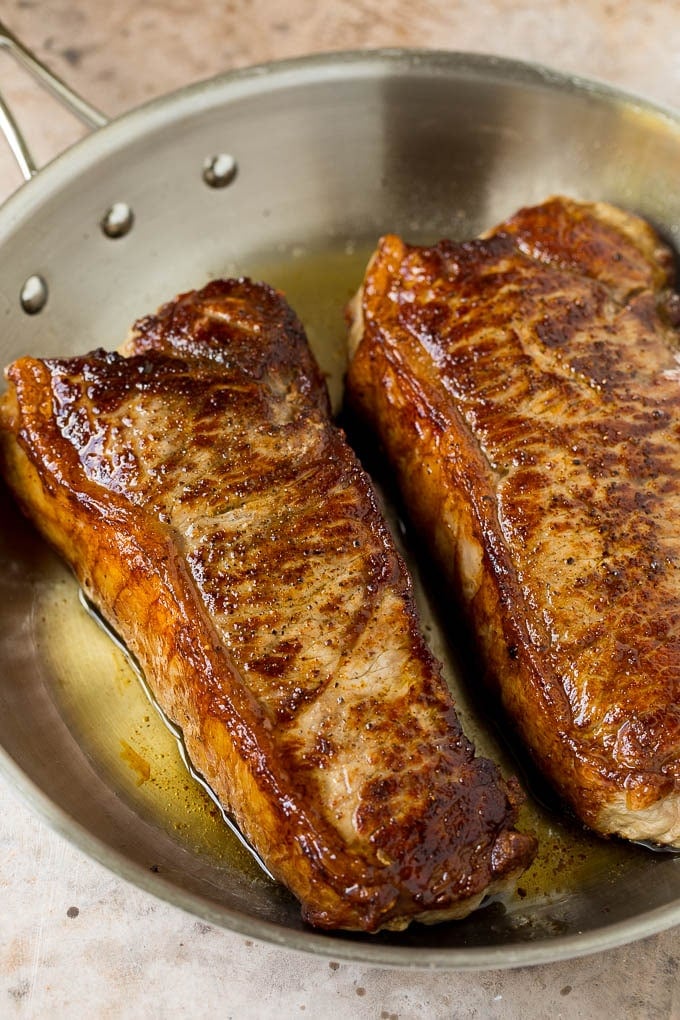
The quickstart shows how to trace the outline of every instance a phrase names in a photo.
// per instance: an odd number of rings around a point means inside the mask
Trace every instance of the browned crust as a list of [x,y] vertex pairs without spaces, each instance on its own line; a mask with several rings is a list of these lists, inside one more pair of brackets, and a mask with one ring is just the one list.
[[[72,566],[82,586],[138,659],[164,712],[181,727],[189,756],[275,875],[300,899],[306,919],[319,926],[375,930],[462,916],[529,864],[535,841],[514,831],[517,795],[489,761],[476,758],[460,727],[441,676],[418,631],[408,577],[380,516],[372,489],[341,434],[329,421],[327,397],[299,324],[279,294],[247,281],[228,281],[183,296],[138,324],[126,346],[127,359],[101,352],[69,360],[22,359],[8,368],[10,387],[0,412],[3,471],[25,511]],[[385,654],[396,656],[392,675],[377,664]],[[336,582],[332,557],[348,566]],[[318,613],[328,614],[327,634],[319,633]],[[254,507],[255,527],[242,523]],[[307,444],[297,465],[298,443]]]
[[350,309],[355,350],[348,376],[349,402],[375,427],[398,473],[407,506],[451,580],[463,594],[490,676],[512,721],[543,771],[586,823],[598,831],[676,844],[680,841],[680,586],[677,580],[680,552],[673,523],[680,496],[678,469],[677,297],[668,290],[672,256],[647,224],[611,206],[555,199],[517,214],[482,240],[417,249],[390,235],[383,239],[368,269],[361,296]]

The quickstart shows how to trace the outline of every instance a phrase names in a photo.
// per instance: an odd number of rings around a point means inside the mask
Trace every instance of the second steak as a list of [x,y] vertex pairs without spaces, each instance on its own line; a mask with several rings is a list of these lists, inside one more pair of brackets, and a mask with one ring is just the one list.
[[399,475],[407,506],[466,603],[490,678],[539,767],[589,826],[603,833],[673,845],[680,843],[680,416],[679,299],[671,290],[672,254],[645,222],[610,206],[557,198],[520,212],[484,238],[420,249],[391,236],[382,239],[352,310],[352,357],[348,382],[349,401],[374,425]]

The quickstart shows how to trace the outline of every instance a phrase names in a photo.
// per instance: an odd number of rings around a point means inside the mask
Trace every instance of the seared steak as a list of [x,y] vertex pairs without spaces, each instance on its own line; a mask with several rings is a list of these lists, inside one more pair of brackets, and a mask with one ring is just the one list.
[[523,210],[481,239],[416,248],[391,235],[382,240],[351,309],[353,358],[348,378],[349,401],[374,425],[399,475],[407,506],[466,603],[493,685],[540,768],[588,825],[602,833],[674,845],[680,844],[680,405],[679,298],[671,291],[672,253],[645,222],[610,206],[557,199]]
[[535,841],[513,830],[516,794],[490,761],[477,758],[461,730],[448,691],[417,628],[409,580],[382,518],[371,486],[340,431],[331,424],[325,386],[298,321],[278,293],[247,281],[227,281],[180,297],[137,325],[122,354],[99,351],[65,360],[22,358],[7,369],[10,388],[0,411],[4,474],[29,516],[69,562],[88,595],[138,659],[162,710],[181,728],[189,756],[272,871],[302,902],[304,917],[314,925],[355,929],[404,928],[413,917],[429,922],[463,915],[528,865]]

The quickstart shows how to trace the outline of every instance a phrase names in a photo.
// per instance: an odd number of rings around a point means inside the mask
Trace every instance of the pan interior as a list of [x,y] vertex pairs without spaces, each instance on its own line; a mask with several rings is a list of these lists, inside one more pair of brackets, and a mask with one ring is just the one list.
[[[207,83],[133,113],[71,150],[15,196],[0,213],[2,354],[5,363],[26,352],[44,356],[118,347],[134,319],[179,293],[219,276],[250,275],[281,288],[302,319],[328,380],[334,405],[340,411],[345,365],[344,306],[360,282],[366,261],[379,235],[390,230],[416,242],[475,235],[524,204],[558,193],[613,202],[649,217],[671,241],[677,238],[680,210],[676,173],[680,155],[680,127],[674,117],[603,89],[574,83],[542,71],[496,60],[439,54],[384,53],[308,59]],[[585,953],[680,921],[680,873],[676,857],[589,836],[560,811],[502,738],[502,724],[484,717],[469,692],[460,621],[442,612],[443,595],[414,536],[401,524],[399,503],[370,446],[363,449],[413,570],[424,628],[454,690],[464,725],[479,747],[509,771],[521,771],[531,792],[522,823],[538,832],[542,852],[513,895],[491,903],[463,922],[374,937],[315,934],[301,924],[297,904],[264,873],[205,793],[187,774],[173,738],[151,706],[125,657],[83,609],[75,582],[4,496],[0,505],[0,590],[4,623],[0,637],[0,744],[13,779],[63,832],[127,877],[213,921],[281,944],[363,961],[428,966],[500,966]],[[27,316],[18,300],[24,282],[33,273],[45,278],[50,296],[42,313]],[[128,204],[135,216],[129,233],[112,239],[101,228],[102,217],[117,201]],[[203,167],[219,154],[233,157],[237,173],[224,188],[206,185]]]

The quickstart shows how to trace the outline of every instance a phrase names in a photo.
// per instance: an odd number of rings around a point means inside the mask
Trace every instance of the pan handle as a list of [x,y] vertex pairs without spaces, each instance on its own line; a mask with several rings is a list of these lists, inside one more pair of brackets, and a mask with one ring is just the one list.
[[[109,121],[106,116],[76,93],[55,74],[51,71],[0,21],[0,48],[4,49],[68,110],[89,127],[95,129],[106,125]],[[24,179],[28,180],[37,173],[38,168],[17,122],[0,93],[0,130],[4,135],[16,159]]]

